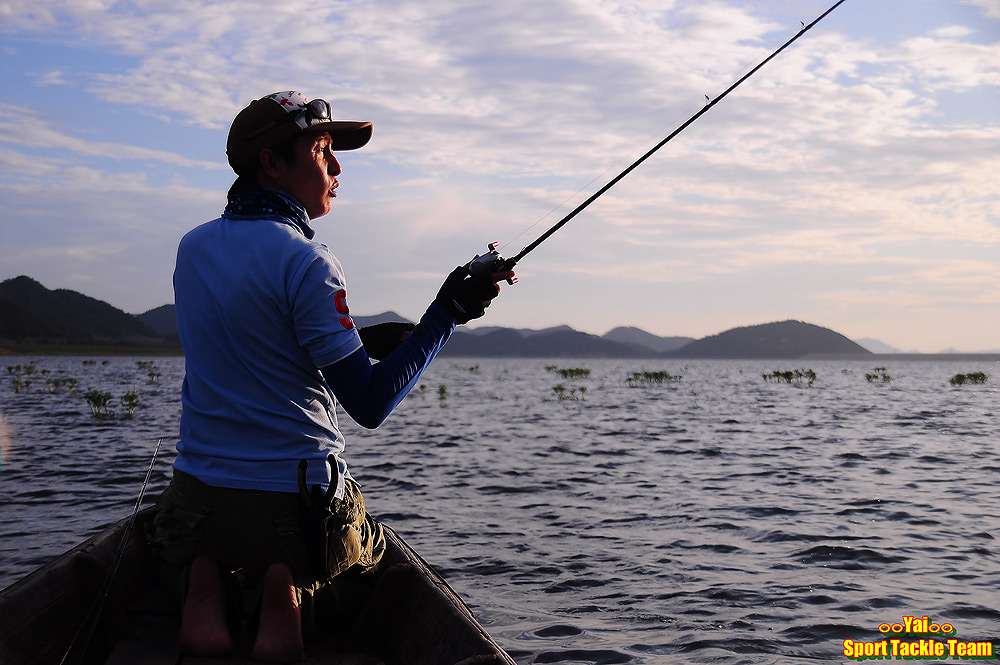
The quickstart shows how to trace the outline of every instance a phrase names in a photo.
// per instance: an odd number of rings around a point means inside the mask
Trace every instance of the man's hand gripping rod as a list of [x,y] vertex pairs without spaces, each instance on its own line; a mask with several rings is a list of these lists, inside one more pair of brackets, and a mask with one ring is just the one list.
[[[709,100],[707,104],[666,137],[551,227],[514,257],[508,259],[502,258],[497,250],[498,243],[491,243],[486,254],[476,256],[467,267],[474,277],[510,271],[521,259],[552,235],[640,165],[671,140],[694,122],[745,81],[843,3],[846,0],[839,0],[817,18],[808,24],[803,24],[800,30],[766,58],[732,84],[727,89],[714,99]],[[517,279],[507,279],[508,283],[513,284]]]

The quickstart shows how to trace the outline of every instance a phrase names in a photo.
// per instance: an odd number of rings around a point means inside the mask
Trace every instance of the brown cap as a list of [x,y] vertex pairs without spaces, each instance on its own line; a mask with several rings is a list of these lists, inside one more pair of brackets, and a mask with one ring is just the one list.
[[301,93],[294,91],[286,91],[271,94],[252,102],[237,115],[231,126],[227,143],[227,154],[229,162],[237,174],[242,175],[250,169],[263,149],[272,147],[300,133],[325,131],[330,133],[334,150],[353,150],[363,147],[371,138],[373,125],[369,122],[332,120],[330,105],[322,99],[309,100]]

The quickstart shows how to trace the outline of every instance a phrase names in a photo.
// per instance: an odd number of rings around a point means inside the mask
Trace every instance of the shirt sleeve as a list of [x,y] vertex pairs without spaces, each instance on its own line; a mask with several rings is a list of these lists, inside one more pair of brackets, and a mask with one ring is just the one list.
[[293,275],[294,287],[289,289],[290,309],[296,335],[300,346],[306,350],[317,367],[321,368],[336,362],[357,351],[362,344],[351,317],[347,299],[347,290],[341,264],[325,246],[319,245],[305,260],[301,266],[300,275]]
[[328,366],[322,366],[322,372],[331,389],[348,414],[362,427],[373,429],[382,423],[411,389],[453,333],[456,323],[454,318],[440,306],[432,304],[407,339],[394,351],[374,366],[362,348]]

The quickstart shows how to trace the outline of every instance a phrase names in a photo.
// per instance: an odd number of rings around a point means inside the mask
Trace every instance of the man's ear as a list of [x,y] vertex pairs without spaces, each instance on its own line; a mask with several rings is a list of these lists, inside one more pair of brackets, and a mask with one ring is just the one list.
[[258,157],[259,167],[259,174],[270,179],[275,179],[280,176],[279,161],[279,157],[269,147],[261,150]]

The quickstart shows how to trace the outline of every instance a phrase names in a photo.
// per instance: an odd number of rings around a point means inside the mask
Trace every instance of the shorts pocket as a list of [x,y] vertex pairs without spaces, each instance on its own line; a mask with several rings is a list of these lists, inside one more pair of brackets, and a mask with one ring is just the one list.
[[191,560],[201,537],[200,527],[210,514],[210,508],[191,502],[184,502],[184,497],[168,488],[158,500],[156,511],[147,538],[154,550],[164,561],[177,564],[185,564]]

